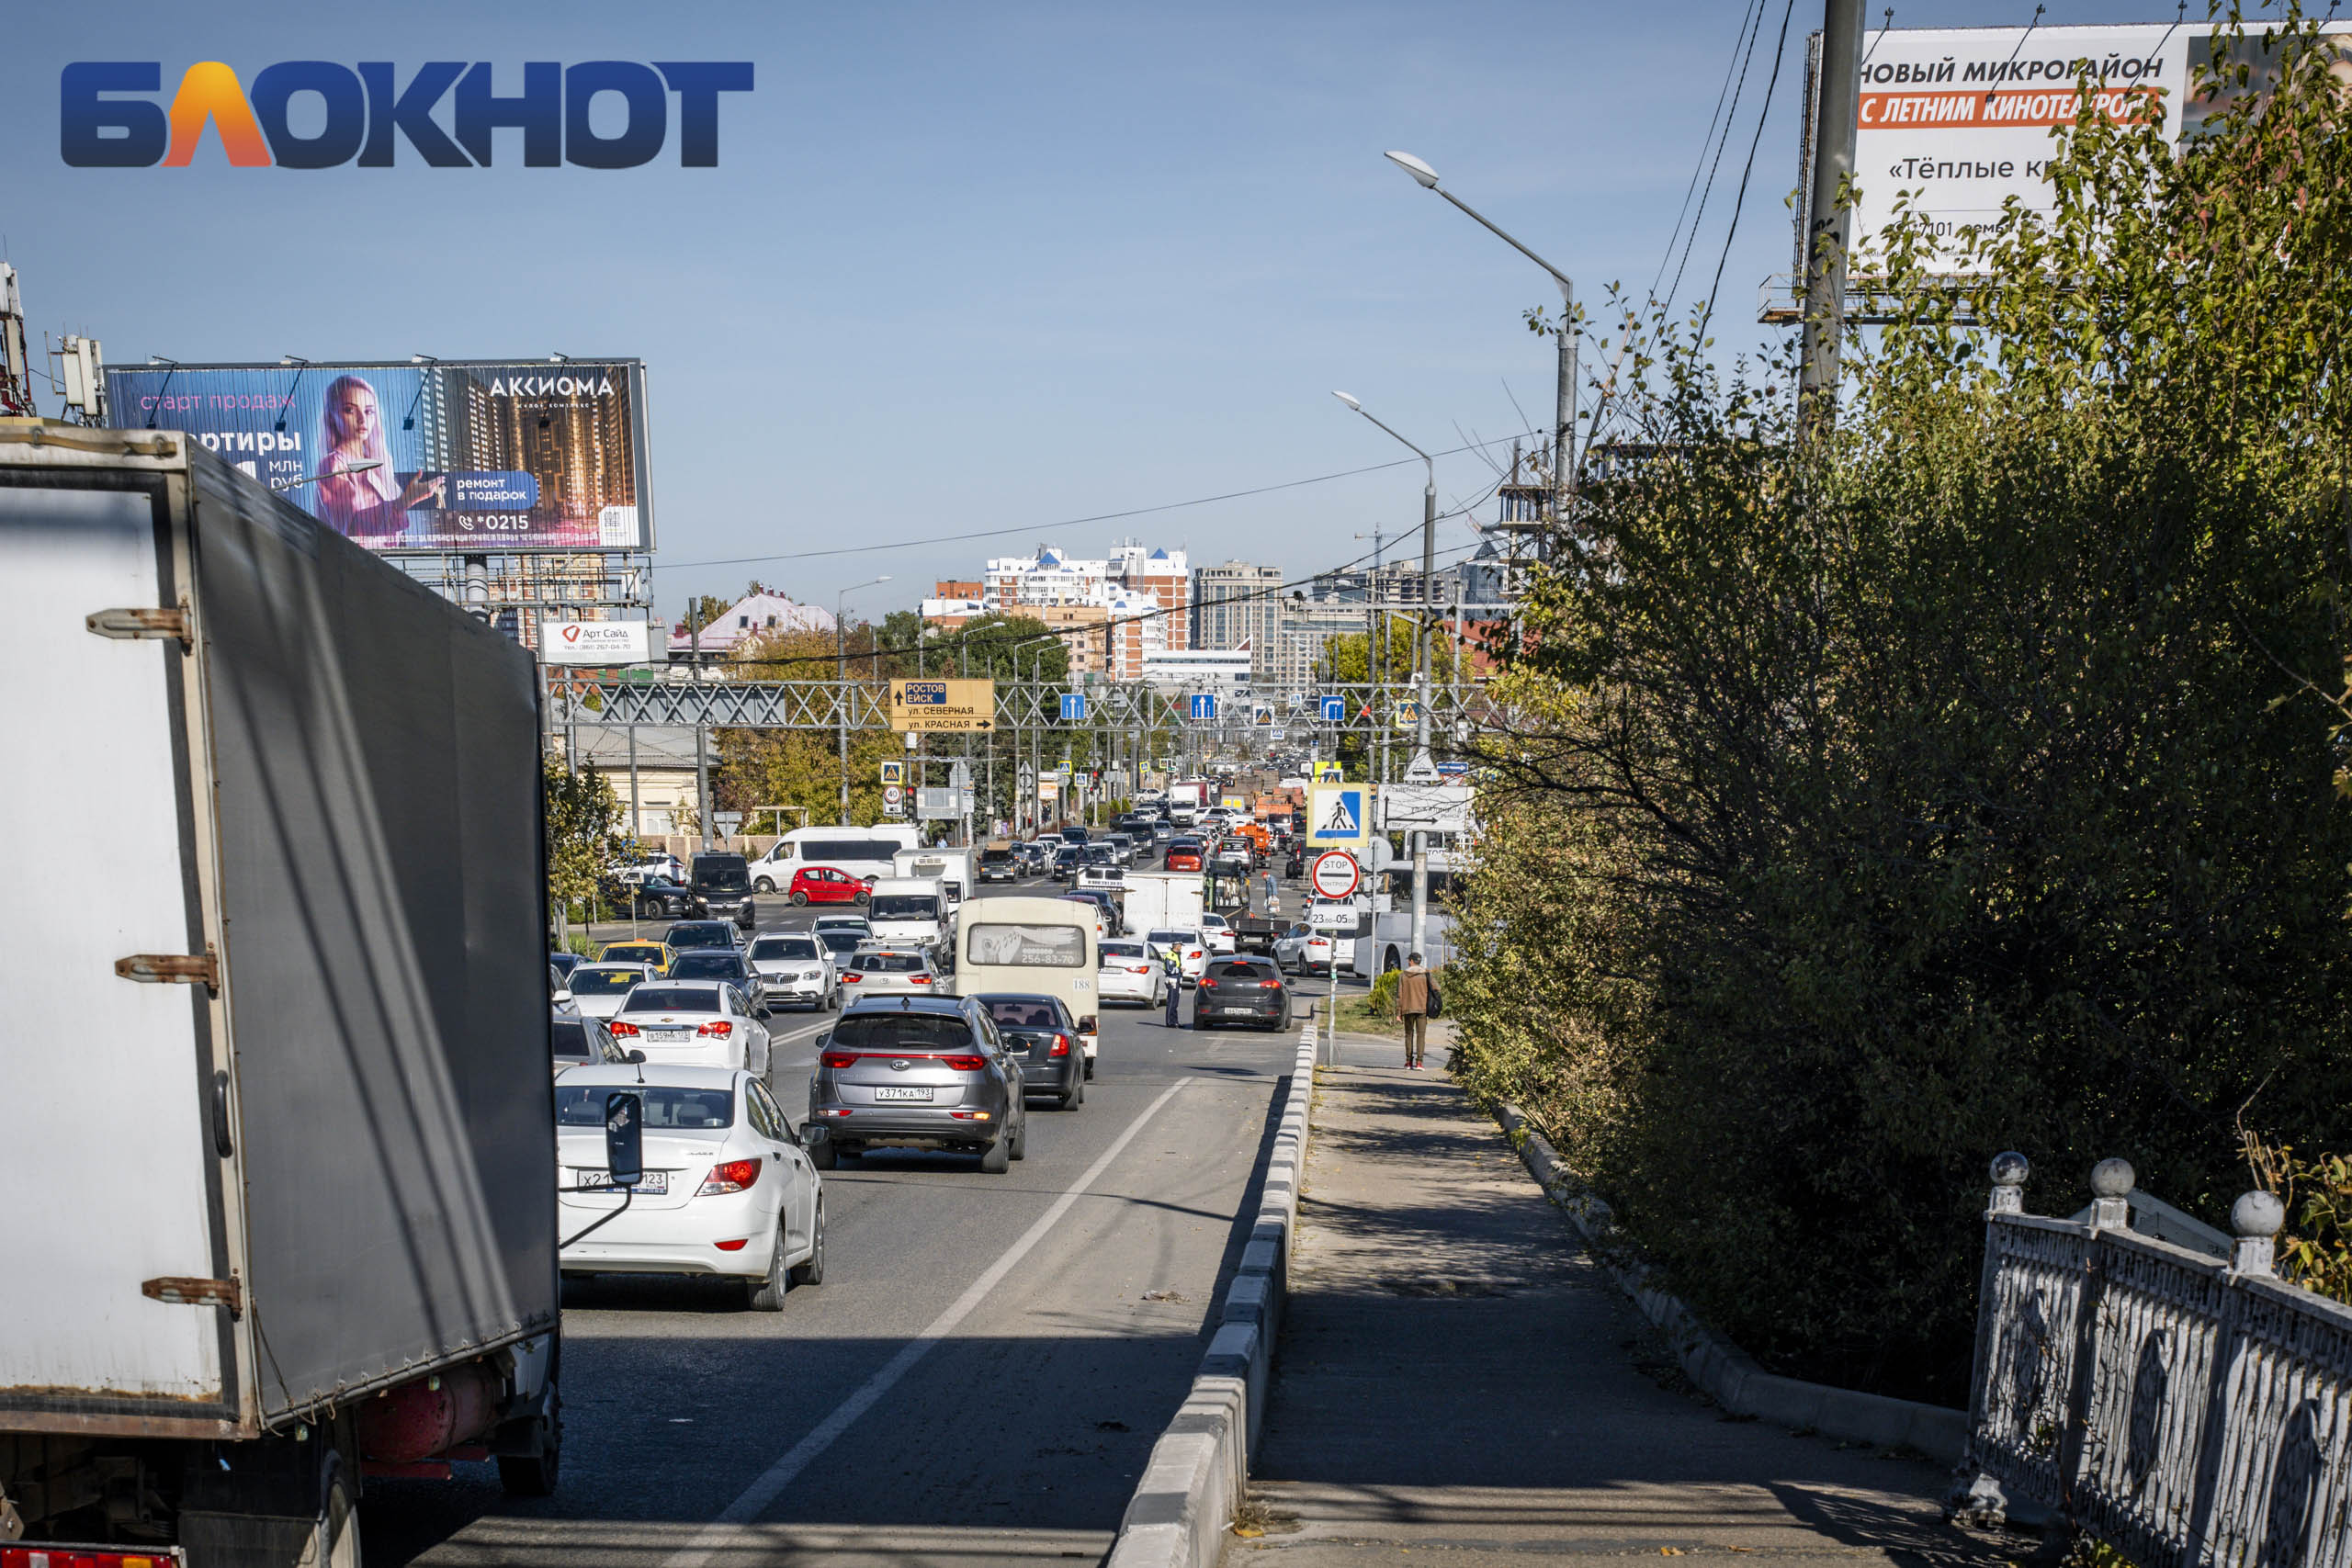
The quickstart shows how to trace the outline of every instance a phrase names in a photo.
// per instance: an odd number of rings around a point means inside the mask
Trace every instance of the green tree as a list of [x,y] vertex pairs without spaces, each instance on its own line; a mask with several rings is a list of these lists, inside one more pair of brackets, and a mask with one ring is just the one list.
[[2339,1146],[2352,1084],[2352,814],[2335,797],[2344,685],[2352,397],[2338,362],[2352,306],[2352,127],[2329,73],[2336,53],[2294,16],[2265,39],[2225,28],[2226,80],[2205,84],[2206,130],[2175,153],[2154,126],[2081,118],[2053,149],[2054,214],[2014,209],[1963,240],[1978,281],[1956,289],[1930,278],[1930,233],[1915,216],[1894,239],[1885,291],[1910,303],[1875,344],[1855,343],[1834,424],[1801,418],[1789,355],[1719,367],[1697,322],[1650,318],[1617,371],[1626,459],[1592,485],[1527,606],[1498,694],[1517,718],[1487,750],[1485,824],[1449,1002],[1464,1026],[1463,1071],[1484,1095],[1521,1100],[1686,1293],[1744,1345],[1783,1371],[1951,1403],[1965,1394],[1986,1159],[2014,1146],[2034,1160],[2036,1207],[2071,1213],[2097,1158],[2127,1156],[2144,1187],[2218,1220],[2247,1181],[2235,1125],[2240,1109],[2294,1146]]
[[595,771],[568,772],[559,759],[543,759],[543,791],[546,857],[550,907],[568,919],[571,908],[592,909],[600,878],[613,867],[622,849],[622,808],[609,780]]

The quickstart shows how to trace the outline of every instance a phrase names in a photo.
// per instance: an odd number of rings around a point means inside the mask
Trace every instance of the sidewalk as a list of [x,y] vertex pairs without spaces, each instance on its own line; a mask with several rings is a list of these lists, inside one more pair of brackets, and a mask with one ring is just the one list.
[[1344,1067],[1320,1075],[1285,1324],[1245,1525],[1268,1533],[1229,1541],[1226,1568],[1372,1568],[1432,1551],[1458,1568],[1525,1563],[1532,1556],[1758,1557],[1781,1564],[1998,1564],[2022,1552],[1945,1528],[1934,1502],[1946,1482],[1938,1468],[1729,1419],[1690,1394],[1668,1391],[1634,1364],[1636,1352],[1670,1382],[1680,1375],[1526,1174],[1502,1136],[1440,1071],[1406,1072],[1398,1043],[1342,1036]]

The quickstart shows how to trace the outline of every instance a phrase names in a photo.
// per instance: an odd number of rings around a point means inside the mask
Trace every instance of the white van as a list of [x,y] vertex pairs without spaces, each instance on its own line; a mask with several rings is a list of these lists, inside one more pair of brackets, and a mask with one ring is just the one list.
[[1078,1021],[1088,1077],[1093,1077],[1099,1040],[1098,943],[1095,909],[1091,903],[1067,899],[1007,897],[970,904],[957,930],[956,995],[967,997],[997,993],[1042,994],[1059,998]]
[[874,883],[865,913],[875,940],[889,946],[925,946],[944,950],[947,941],[949,912],[942,884],[937,878],[884,877]]
[[754,893],[788,891],[794,873],[808,865],[829,866],[868,882],[896,875],[895,858],[900,851],[915,848],[920,831],[914,825],[880,824],[868,828],[804,828],[788,831],[764,854],[751,862],[749,868]]

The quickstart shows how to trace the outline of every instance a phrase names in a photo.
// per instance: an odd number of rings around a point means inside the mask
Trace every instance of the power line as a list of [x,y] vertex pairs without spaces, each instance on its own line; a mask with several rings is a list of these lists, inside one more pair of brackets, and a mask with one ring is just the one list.
[[1738,80],[1723,121],[1723,125],[1698,209],[1684,238],[1683,253],[1662,308],[1669,310],[1681,281],[1722,157],[1734,126],[1756,43],[1759,38],[1765,0],[1756,0],[1753,28],[1748,31],[1746,51],[1740,64]]
[[[1686,185],[1686,192],[1649,291],[1650,299],[1656,299],[1657,288],[1675,252],[1677,239],[1680,238],[1683,218],[1689,215],[1691,196],[1697,190],[1701,172],[1706,165],[1708,147],[1715,141],[1736,62],[1740,57],[1740,41],[1750,25],[1748,17],[1744,15],[1740,28],[1736,32],[1734,48],[1727,61],[1716,104],[1711,111],[1710,120],[1690,178]],[[1751,15],[1764,0],[1751,0],[1749,10]]]
[[[1320,579],[1363,564],[1380,551],[1376,549],[1299,579],[1251,590],[1219,600],[1220,604],[1248,604],[1295,588],[1310,585]],[[856,651],[847,657],[862,659],[957,649],[973,636],[969,623],[951,636],[933,640],[919,637],[918,641],[891,646],[878,646]],[[1162,606],[1155,610],[1111,619],[1080,626],[1048,629],[1031,640],[1041,640],[1046,637],[1087,637],[1101,634],[1106,627],[1116,628],[1180,613],[1179,606]],[[833,651],[818,654],[747,659],[744,662],[752,666],[831,662],[838,657]],[[1499,488],[1499,479],[1469,502],[1439,514],[1437,522],[1467,515]],[[1480,547],[1474,545],[1442,552],[1467,558]],[[837,641],[844,635],[838,622],[833,632]]]
[[[1044,524],[1029,524],[872,545],[848,546],[752,557],[655,563],[652,570],[683,570],[768,563],[887,551],[1067,529],[1267,494],[1403,467],[1420,460],[1417,457],[1394,460],[1303,479],[1172,502],[1140,507]],[[1525,438],[1538,433],[1533,429],[1441,451],[1433,456],[1450,456]]]
[[1757,126],[1742,175],[1735,207],[1699,328],[1699,338],[1703,344],[1706,327],[1714,307],[1725,262],[1735,236],[1765,120],[1768,117],[1785,51],[1785,43],[1794,0],[1788,0],[1777,41],[1772,71],[1759,109]]

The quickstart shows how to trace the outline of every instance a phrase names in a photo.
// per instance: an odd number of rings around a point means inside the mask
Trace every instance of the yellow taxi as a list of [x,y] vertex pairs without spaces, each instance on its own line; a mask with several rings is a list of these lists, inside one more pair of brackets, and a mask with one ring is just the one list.
[[601,964],[622,963],[637,963],[651,965],[657,976],[667,976],[676,955],[666,943],[650,940],[630,940],[606,945],[598,954],[597,962]]

